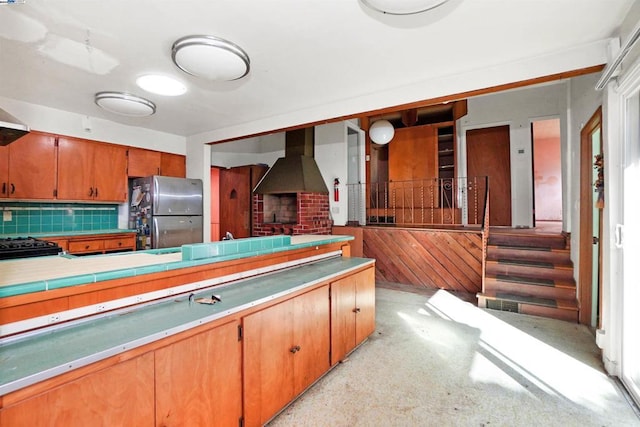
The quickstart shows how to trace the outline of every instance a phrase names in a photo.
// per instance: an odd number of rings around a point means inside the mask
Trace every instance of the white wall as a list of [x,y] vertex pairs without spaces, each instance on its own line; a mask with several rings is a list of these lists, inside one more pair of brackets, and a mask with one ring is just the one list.
[[[561,122],[566,119],[562,117],[565,100],[566,82],[558,82],[534,88],[520,89],[471,98],[468,101],[468,114],[461,119],[459,124],[460,156],[464,157],[466,152],[466,140],[465,135],[467,130],[508,124],[510,128],[510,134],[512,213],[512,226],[533,227],[533,192],[532,147],[530,125],[533,120],[549,117],[560,116]],[[463,158],[458,172],[460,176],[467,176],[466,169],[466,163]]]
[[[27,125],[31,129],[56,134],[106,142],[150,149],[184,155],[186,154],[186,137],[155,131],[140,127],[123,125],[110,121],[55,109],[39,105],[31,104],[0,97],[0,105],[9,113]],[[85,126],[89,127],[90,131],[85,131]]]
[[277,133],[268,135],[213,145],[211,147],[211,165],[221,167],[231,167],[262,163],[271,166],[279,158],[284,156],[285,137],[285,133]]
[[[346,189],[348,160],[347,128],[345,122],[338,122],[315,127],[315,159],[329,191],[330,208],[331,216],[335,225],[346,225],[348,216],[347,193]],[[338,177],[340,184],[339,189],[340,193],[339,202],[335,201],[333,195],[334,179]]]

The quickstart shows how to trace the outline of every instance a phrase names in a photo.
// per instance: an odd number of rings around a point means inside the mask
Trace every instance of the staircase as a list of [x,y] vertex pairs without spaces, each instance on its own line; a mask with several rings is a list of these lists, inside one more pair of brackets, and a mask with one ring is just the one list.
[[491,230],[487,248],[486,268],[483,292],[478,295],[478,307],[542,316],[578,323],[578,307],[576,297],[576,285],[573,275],[573,267],[565,236],[559,233],[544,234],[522,230]]

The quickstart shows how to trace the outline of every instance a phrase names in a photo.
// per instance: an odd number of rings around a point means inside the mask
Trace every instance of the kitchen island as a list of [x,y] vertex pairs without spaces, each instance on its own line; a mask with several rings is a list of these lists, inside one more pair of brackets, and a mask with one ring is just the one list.
[[[285,237],[290,240],[278,248],[260,249],[255,242],[266,244],[269,238],[242,239],[254,243],[248,253],[268,251],[257,255],[223,254],[225,245],[181,248],[180,256],[189,260],[175,260],[177,252],[165,252],[154,255],[170,261],[146,266],[173,265],[172,271],[208,266],[208,270],[224,270],[196,283],[175,282],[165,289],[174,293],[152,300],[113,308],[103,307],[104,312],[64,323],[6,337],[0,345],[0,425],[68,425],[87,425],[99,418],[104,425],[237,425],[241,418],[246,425],[262,425],[363,341],[375,328],[374,260],[349,257],[348,249],[335,251],[348,243],[348,236]],[[68,291],[95,283],[61,288]]]

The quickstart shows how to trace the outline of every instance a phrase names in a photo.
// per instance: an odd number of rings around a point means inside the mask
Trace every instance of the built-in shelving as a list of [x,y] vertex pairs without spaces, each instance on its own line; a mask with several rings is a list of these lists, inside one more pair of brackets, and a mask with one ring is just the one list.
[[448,124],[438,128],[437,138],[438,140],[438,178],[446,181],[441,181],[441,197],[444,207],[451,206],[453,194],[453,185],[447,185],[446,180],[453,180],[455,177],[455,147],[454,128],[453,124]]

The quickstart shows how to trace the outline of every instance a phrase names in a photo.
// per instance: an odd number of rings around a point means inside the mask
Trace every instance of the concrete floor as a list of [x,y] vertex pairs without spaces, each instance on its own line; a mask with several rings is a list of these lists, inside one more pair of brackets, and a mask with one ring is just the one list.
[[444,291],[421,291],[397,286],[377,288],[377,327],[375,333],[346,360],[326,375],[270,423],[269,427],[292,426],[462,426],[640,426],[640,420],[614,380],[604,373],[599,352],[589,328],[568,322],[477,308],[465,298],[460,298]]

